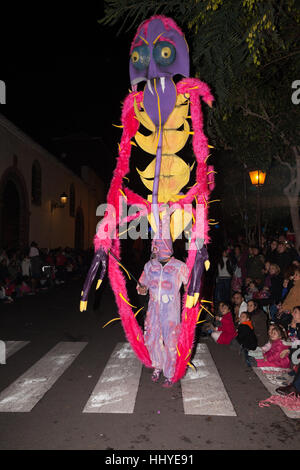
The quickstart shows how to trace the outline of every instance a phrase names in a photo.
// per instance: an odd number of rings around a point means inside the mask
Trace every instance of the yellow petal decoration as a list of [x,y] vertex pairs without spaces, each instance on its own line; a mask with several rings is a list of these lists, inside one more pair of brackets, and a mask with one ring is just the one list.
[[87,301],[80,301],[80,310],[81,312],[86,310],[87,308]]
[[[188,165],[179,157],[174,154],[172,155],[162,156],[160,175],[159,182],[158,202],[162,202],[166,203],[170,201],[175,197],[175,200],[180,191],[188,182],[190,178],[190,173],[193,167]],[[137,170],[144,185],[151,191],[153,190],[153,183],[154,179],[156,158],[146,167],[144,171]]]
[[96,290],[98,290],[102,282],[102,280],[100,279],[97,281]]

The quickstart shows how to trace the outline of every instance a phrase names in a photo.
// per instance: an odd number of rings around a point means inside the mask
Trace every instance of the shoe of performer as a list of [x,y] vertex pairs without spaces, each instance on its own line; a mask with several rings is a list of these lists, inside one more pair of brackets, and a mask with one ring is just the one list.
[[300,392],[291,384],[286,386],[280,387],[275,390],[278,394],[286,396],[291,394],[294,393],[296,397],[300,397]]
[[152,372],[151,380],[156,383],[159,380],[161,371],[158,369],[154,369],[153,374]]
[[166,377],[163,383],[162,387],[167,388],[171,388],[173,385],[173,383],[168,379]]

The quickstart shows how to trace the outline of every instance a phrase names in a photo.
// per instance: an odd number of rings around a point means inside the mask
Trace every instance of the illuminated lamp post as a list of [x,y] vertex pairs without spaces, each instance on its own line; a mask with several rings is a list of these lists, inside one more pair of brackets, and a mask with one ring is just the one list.
[[261,208],[260,191],[260,187],[264,184],[266,176],[266,172],[264,172],[260,170],[253,170],[255,171],[250,171],[249,174],[251,181],[252,185],[256,186],[257,190],[257,218],[258,240],[258,244],[260,248],[261,246]]

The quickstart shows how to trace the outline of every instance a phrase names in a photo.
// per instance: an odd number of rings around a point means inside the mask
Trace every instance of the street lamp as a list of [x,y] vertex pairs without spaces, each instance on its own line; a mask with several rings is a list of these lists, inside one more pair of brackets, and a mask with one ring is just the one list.
[[261,246],[261,210],[260,191],[260,187],[264,184],[266,176],[266,172],[264,172],[261,170],[256,170],[248,172],[251,180],[251,183],[257,187],[257,216],[258,238],[258,244],[260,248]]
[[59,208],[64,208],[67,202],[68,198],[67,194],[64,191],[60,196],[60,202],[51,201],[51,211],[52,213],[54,209]]

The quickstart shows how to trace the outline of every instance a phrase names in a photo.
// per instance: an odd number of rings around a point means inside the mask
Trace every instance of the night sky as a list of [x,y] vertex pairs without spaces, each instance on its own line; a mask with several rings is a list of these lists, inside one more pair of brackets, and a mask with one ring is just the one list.
[[120,123],[121,102],[127,94],[130,87],[128,64],[130,43],[134,35],[134,30],[116,35],[120,27],[102,26],[97,22],[103,15],[102,3],[93,8],[85,3],[81,6],[74,2],[71,9],[67,11],[54,4],[43,5],[34,10],[28,10],[26,5],[23,11],[19,8],[5,17],[6,29],[1,31],[1,40],[5,47],[1,49],[1,62],[0,79],[6,82],[6,105],[2,105],[0,112],[37,141],[61,159],[75,171],[79,171],[81,164],[89,164],[104,178],[109,182],[115,165],[115,158],[121,131],[111,125]]

